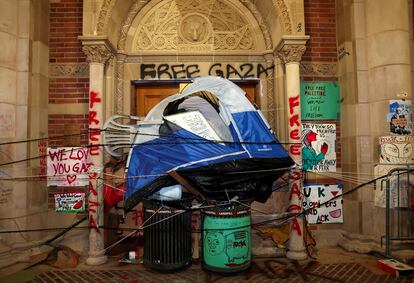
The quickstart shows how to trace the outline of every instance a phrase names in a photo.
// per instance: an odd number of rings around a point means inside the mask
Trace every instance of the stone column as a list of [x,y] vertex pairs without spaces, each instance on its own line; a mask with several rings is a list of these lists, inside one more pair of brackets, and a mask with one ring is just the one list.
[[303,191],[302,168],[301,139],[301,124],[300,101],[300,64],[301,58],[306,49],[305,44],[309,37],[294,38],[290,38],[283,37],[277,48],[277,53],[285,65],[286,79],[286,91],[288,115],[289,154],[297,165],[290,171],[289,194],[289,212],[291,216],[296,216],[291,220],[287,257],[296,260],[304,260],[308,258],[305,250],[303,222],[302,207]]
[[103,158],[102,135],[101,131],[104,121],[104,105],[103,96],[105,83],[104,78],[105,65],[112,54],[111,50],[105,42],[88,41],[83,40],[83,50],[86,55],[89,62],[89,129],[89,162],[92,164],[89,170],[90,181],[89,190],[89,247],[89,256],[85,262],[89,265],[99,265],[104,264],[107,260],[104,250],[104,231],[99,227],[103,226],[104,219],[103,202],[103,181],[102,177],[103,169]]

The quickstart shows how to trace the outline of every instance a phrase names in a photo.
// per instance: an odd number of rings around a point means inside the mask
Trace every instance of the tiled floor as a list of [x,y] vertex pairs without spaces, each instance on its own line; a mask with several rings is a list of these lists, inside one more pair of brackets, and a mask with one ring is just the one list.
[[120,282],[137,283],[142,282],[146,283],[155,282],[187,283],[204,282],[212,283],[215,282],[269,282],[345,282],[360,283],[367,282],[371,283],[376,282],[414,282],[414,277],[396,278],[390,275],[379,272],[372,272],[366,267],[359,263],[347,263],[321,264],[315,261],[311,261],[305,264],[300,264],[282,259],[262,259],[253,261],[250,270],[229,276],[224,276],[214,273],[204,271],[199,264],[195,264],[186,270],[174,273],[163,273],[151,271],[146,269],[141,265],[130,266],[122,269],[99,270],[95,269],[81,270],[77,269],[73,270],[52,270],[43,272],[27,282],[92,282],[96,283],[105,282]]

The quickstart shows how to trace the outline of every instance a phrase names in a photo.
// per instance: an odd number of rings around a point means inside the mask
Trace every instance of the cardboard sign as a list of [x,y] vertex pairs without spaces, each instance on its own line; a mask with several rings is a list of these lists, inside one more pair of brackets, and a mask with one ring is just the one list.
[[169,121],[179,126],[184,129],[193,133],[205,139],[210,140],[217,141],[221,140],[217,134],[203,115],[198,111],[192,111],[188,112],[172,115],[166,116],[164,118]]
[[89,149],[83,148],[59,147],[61,148],[48,148],[47,153],[47,174],[48,178],[47,183],[48,186],[85,186],[89,184],[89,180],[87,172],[92,163],[88,162]]
[[379,162],[381,164],[414,164],[414,155],[413,144],[414,140],[413,136],[383,136],[379,138],[380,151]]
[[301,82],[301,97],[300,101],[301,107],[301,114],[302,120],[338,120],[339,118],[340,107],[339,106],[339,85],[335,82]]
[[302,123],[302,162],[303,170],[318,172],[336,172],[336,124],[322,124]]
[[65,193],[63,194],[56,194],[54,195],[55,199],[55,211],[60,212],[84,212],[85,210],[85,193]]
[[303,208],[305,211],[308,210],[306,214],[307,221],[311,224],[334,223],[343,223],[343,205],[342,196],[339,197],[332,200],[331,199],[339,195],[342,195],[342,185],[337,184],[335,185],[307,184],[304,184],[304,191]]

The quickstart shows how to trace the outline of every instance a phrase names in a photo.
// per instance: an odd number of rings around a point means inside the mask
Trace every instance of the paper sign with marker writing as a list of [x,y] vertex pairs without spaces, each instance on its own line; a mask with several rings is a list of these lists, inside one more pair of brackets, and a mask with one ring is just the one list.
[[60,212],[84,212],[85,210],[85,193],[65,193],[63,194],[56,194],[54,195],[55,199],[55,211]]
[[304,184],[304,189],[303,208],[306,212],[306,216],[308,223],[314,224],[331,223],[343,223],[343,212],[342,189],[342,185],[338,184],[331,185],[313,184]]
[[47,186],[85,186],[89,184],[89,180],[87,172],[92,163],[88,162],[89,149],[85,148],[58,147],[60,148],[47,148]]
[[198,111],[192,111],[188,112],[166,116],[164,118],[169,121],[181,127],[186,130],[191,132],[199,136],[208,140],[218,141],[221,138],[217,134],[203,115]]

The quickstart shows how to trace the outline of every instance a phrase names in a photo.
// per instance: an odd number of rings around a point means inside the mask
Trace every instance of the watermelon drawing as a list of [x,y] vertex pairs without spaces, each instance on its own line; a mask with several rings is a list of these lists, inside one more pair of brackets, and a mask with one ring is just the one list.
[[339,218],[341,215],[341,209],[337,209],[335,210],[329,212],[329,213],[332,218]]
[[73,205],[73,209],[80,209],[81,208],[83,204],[83,200],[82,199],[80,200]]

